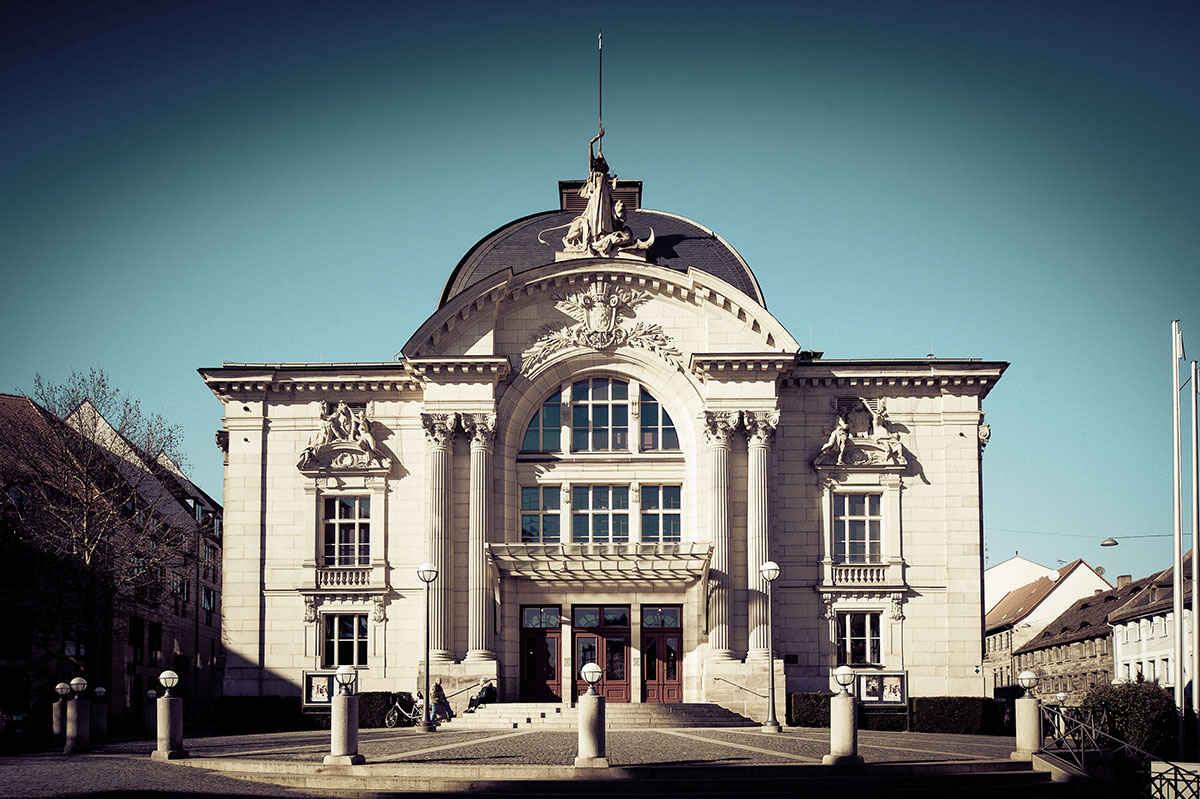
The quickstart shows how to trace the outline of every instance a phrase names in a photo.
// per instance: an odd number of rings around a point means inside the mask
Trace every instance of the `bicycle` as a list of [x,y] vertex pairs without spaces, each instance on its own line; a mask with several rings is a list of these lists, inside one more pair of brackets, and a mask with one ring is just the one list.
[[386,727],[393,728],[399,725],[402,719],[406,722],[406,726],[412,726],[423,721],[424,713],[424,701],[418,692],[418,698],[413,704],[411,709],[405,709],[400,700],[400,694],[392,694],[392,705],[387,712],[384,719]]

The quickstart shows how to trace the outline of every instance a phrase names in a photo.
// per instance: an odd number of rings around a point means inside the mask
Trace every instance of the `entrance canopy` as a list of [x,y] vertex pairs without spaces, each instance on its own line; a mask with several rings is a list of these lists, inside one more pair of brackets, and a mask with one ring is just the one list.
[[492,561],[504,577],[526,579],[540,583],[581,583],[614,582],[662,587],[682,587],[706,577],[712,548],[706,541],[668,544],[489,544],[488,549]]

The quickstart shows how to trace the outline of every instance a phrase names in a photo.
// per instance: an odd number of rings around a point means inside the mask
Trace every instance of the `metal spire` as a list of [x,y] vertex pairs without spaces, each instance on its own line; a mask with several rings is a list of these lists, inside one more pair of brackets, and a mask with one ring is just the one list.
[[602,140],[604,133],[602,121],[602,32],[601,29],[598,34],[598,82],[599,86],[598,95],[598,129],[599,151],[602,156]]

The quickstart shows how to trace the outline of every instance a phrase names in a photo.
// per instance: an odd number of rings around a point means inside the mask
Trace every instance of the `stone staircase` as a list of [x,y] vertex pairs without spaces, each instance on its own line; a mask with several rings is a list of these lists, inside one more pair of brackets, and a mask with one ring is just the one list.
[[[606,728],[611,729],[633,729],[685,727],[748,727],[759,726],[757,722],[716,705],[701,703],[652,704],[648,703],[606,703]],[[459,713],[452,721],[442,723],[448,729],[529,729],[562,730],[576,729],[577,709],[554,703],[497,703],[483,707],[470,714]]]

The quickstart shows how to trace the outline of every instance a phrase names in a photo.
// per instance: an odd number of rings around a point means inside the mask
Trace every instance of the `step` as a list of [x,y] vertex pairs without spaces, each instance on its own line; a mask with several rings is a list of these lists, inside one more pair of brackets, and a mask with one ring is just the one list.
[[[614,729],[627,728],[682,727],[735,727],[758,726],[755,722],[719,706],[698,703],[658,704],[612,703],[606,705],[606,727]],[[578,714],[576,708],[558,704],[538,703],[499,703],[482,707],[470,714],[459,714],[451,723],[455,729],[489,729],[533,727],[548,729],[570,729],[576,726]]]

